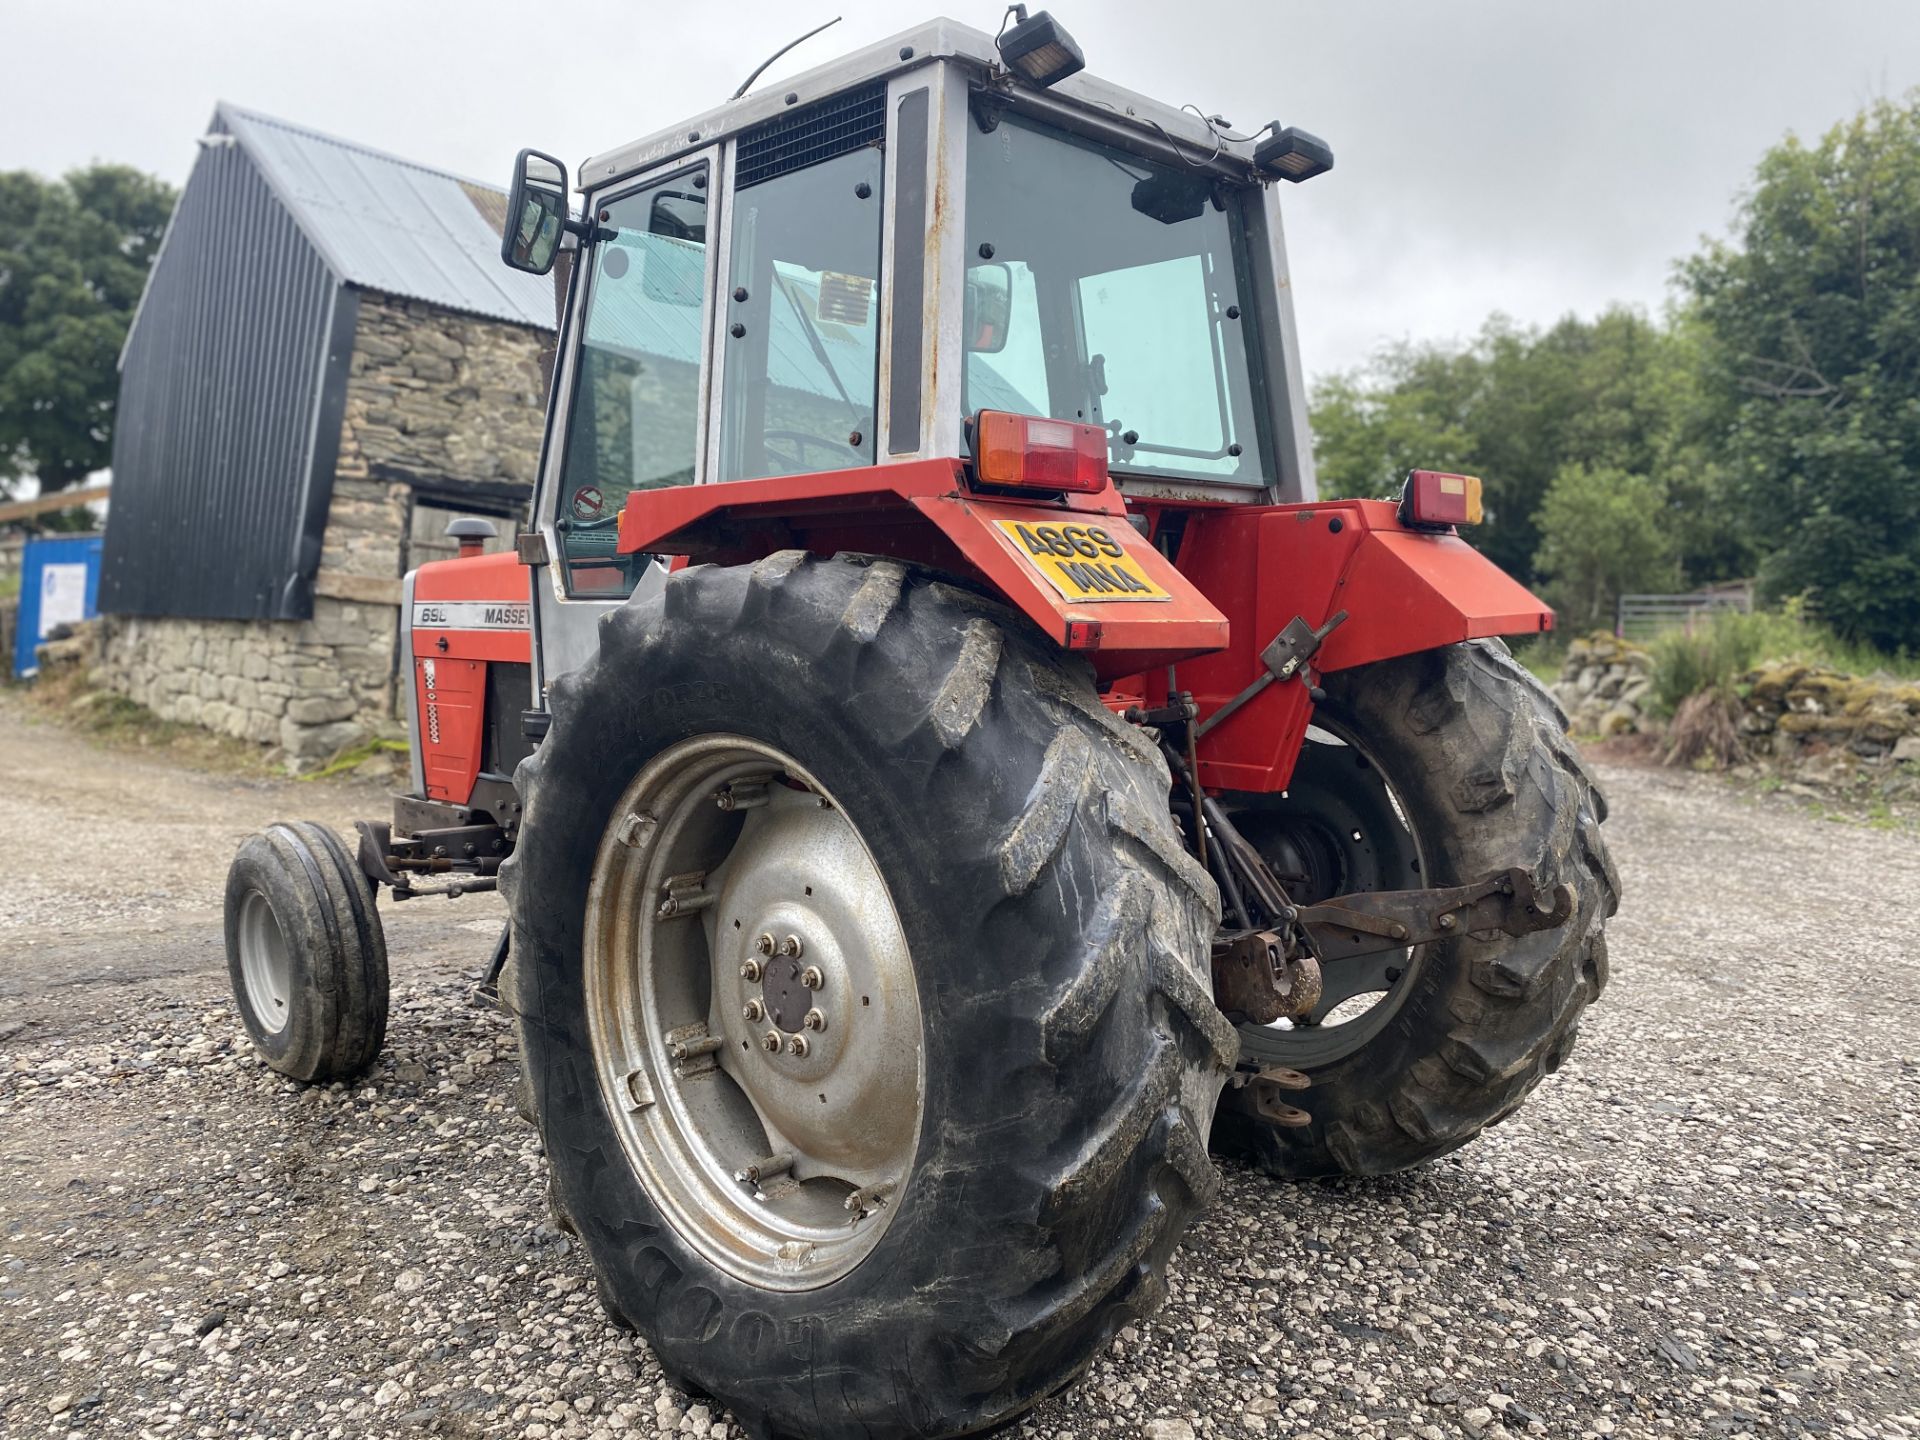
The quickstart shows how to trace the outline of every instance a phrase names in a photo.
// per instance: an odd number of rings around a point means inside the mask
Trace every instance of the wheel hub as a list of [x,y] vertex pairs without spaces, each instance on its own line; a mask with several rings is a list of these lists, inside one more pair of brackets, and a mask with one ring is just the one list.
[[[919,1025],[917,997],[903,937],[877,871],[846,819],[812,794],[777,787],[768,804],[753,814],[719,877],[720,897],[712,912],[718,1016],[728,1041],[724,1052],[740,1061],[736,1078],[760,1115],[774,1149],[791,1148],[797,1175],[817,1166],[863,1184],[889,1178],[885,1157],[902,1146],[901,1113],[917,1112]],[[774,937],[774,955],[760,960],[758,982],[748,978],[767,936]],[[757,999],[763,1019],[750,1020]]]
[[710,736],[682,743],[653,760],[629,786],[602,843],[590,896],[587,931],[589,1021],[602,1084],[635,1172],[677,1231],[721,1266],[760,1285],[804,1290],[839,1277],[870,1253],[906,1184],[918,1140],[924,1085],[918,985],[896,909],[877,866],[853,823],[790,757],[740,737]]
[[782,956],[771,962],[765,969],[763,983],[766,1013],[778,1028],[790,1034],[799,1032],[802,1028],[804,1016],[812,1007],[813,992],[803,986],[801,980],[802,968],[797,958]]
[[292,967],[284,934],[264,893],[249,890],[241,906],[238,928],[238,945],[242,966],[242,976],[257,1019],[267,1034],[277,1034],[286,1029],[291,1017]]

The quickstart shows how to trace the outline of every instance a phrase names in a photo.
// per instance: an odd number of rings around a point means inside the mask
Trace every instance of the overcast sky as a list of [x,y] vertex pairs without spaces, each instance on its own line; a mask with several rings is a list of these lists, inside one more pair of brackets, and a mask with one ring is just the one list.
[[[1190,101],[1245,128],[1274,118],[1322,134],[1337,152],[1337,170],[1285,194],[1303,352],[1311,373],[1356,365],[1384,340],[1464,337],[1495,309],[1535,324],[1621,300],[1659,310],[1675,259],[1728,226],[1735,196],[1762,152],[1790,130],[1812,138],[1868,101],[1920,85],[1920,0],[1594,0],[1576,5],[1542,0],[1317,0],[1056,0],[1052,10],[1084,46],[1092,72],[1174,104]],[[785,59],[762,84],[918,23],[939,10],[846,0],[712,0],[686,5],[617,0],[430,5],[401,0],[0,1],[0,47],[8,79],[0,111],[0,167],[55,173],[96,158],[127,162],[182,183],[215,100],[224,99],[499,184],[524,143],[575,161],[716,104],[773,48],[839,10],[846,20]],[[990,31],[1001,18],[996,5],[948,0],[946,14]]]

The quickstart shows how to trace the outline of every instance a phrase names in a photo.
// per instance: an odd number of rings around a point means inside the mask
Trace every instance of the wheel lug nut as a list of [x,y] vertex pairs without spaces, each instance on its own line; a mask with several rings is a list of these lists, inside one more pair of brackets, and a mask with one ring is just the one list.
[[782,1043],[780,1034],[776,1031],[768,1030],[762,1037],[762,1048],[769,1053],[776,1053],[780,1051]]
[[820,1009],[809,1009],[803,1019],[803,1025],[807,1030],[816,1032],[823,1031],[826,1026],[826,1018]]
[[762,967],[759,961],[749,957],[741,966],[739,972],[742,979],[751,982],[757,982],[761,979]]
[[764,1007],[759,999],[750,999],[743,1008],[743,1015],[745,1020],[750,1023],[756,1023],[762,1020],[764,1016]]
[[793,1056],[803,1058],[808,1054],[810,1046],[807,1038],[803,1035],[795,1034],[788,1039],[786,1047],[789,1053]]
[[754,942],[754,947],[762,956],[772,956],[775,952],[775,941],[771,934],[764,932],[757,936]]
[[780,941],[777,954],[784,957],[797,958],[803,953],[803,943],[798,936],[790,934]]
[[808,966],[801,972],[800,981],[801,985],[810,991],[817,991],[823,987],[824,979],[822,972],[817,966]]

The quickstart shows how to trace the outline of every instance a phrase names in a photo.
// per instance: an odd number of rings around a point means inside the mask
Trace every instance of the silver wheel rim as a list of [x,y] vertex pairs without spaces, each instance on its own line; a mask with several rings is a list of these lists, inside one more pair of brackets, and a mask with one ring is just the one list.
[[685,741],[654,758],[627,787],[600,847],[589,891],[584,951],[588,1027],[602,1093],[632,1168],[675,1231],[716,1266],[756,1286],[788,1291],[816,1288],[848,1273],[873,1251],[904,1194],[919,1138],[924,1092],[923,1030],[916,982],[898,913],[869,849],[831,795],[790,756],[742,736],[716,735]]
[[242,973],[249,1007],[266,1034],[277,1034],[285,1029],[290,1019],[291,964],[287,943],[265,893],[255,890],[248,892],[241,904],[237,929]]

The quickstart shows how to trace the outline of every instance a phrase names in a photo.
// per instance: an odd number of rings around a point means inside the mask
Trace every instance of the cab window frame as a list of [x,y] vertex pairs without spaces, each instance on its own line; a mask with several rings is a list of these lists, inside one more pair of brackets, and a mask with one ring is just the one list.
[[[719,218],[713,289],[714,312],[708,352],[709,432],[703,483],[735,483],[744,480],[824,473],[834,469],[867,469],[882,463],[887,451],[881,431],[880,406],[887,363],[887,234],[892,202],[887,181],[889,141],[850,149],[739,189],[737,183],[740,136],[727,140],[722,175],[727,199]],[[830,183],[833,166],[861,153],[875,166],[869,195],[860,195],[850,186],[844,203],[873,206],[873,275],[868,293],[874,346],[867,406],[859,413],[861,444],[846,444],[846,455],[834,455],[846,432],[814,436],[820,445],[804,449],[804,455],[839,460],[837,465],[803,463],[799,468],[774,467],[765,474],[745,473],[761,467],[740,467],[747,413],[770,396],[769,376],[733,369],[736,348],[746,342],[742,355],[757,356],[766,370],[772,322],[756,315],[757,332],[735,337],[730,331],[741,305],[754,303],[751,287],[747,303],[735,300],[734,291],[745,284],[738,272],[741,223],[750,211],[753,193],[763,185],[810,174],[820,183]],[[791,333],[807,340],[807,321],[795,314],[801,325]],[[759,434],[764,444],[769,428],[762,410]],[[785,298],[798,309],[796,298],[789,292]],[[817,332],[808,341],[810,347],[821,339]]]
[[[569,472],[576,455],[574,425],[586,389],[590,358],[589,334],[600,273],[599,242],[591,240],[572,252],[575,271],[567,309],[564,371],[557,374],[556,399],[549,418],[556,455],[543,474],[544,489],[537,524],[548,537],[557,599],[563,602],[618,603],[630,595],[654,557],[633,556],[622,586],[601,588],[580,585],[566,542],[571,531],[568,503],[575,487]],[[712,357],[714,316],[710,300],[720,259],[714,231],[726,221],[720,178],[724,171],[716,150],[682,157],[655,170],[624,178],[616,187],[586,195],[586,215],[595,218],[638,196],[682,183],[703,190],[707,202],[700,294],[688,309],[698,326],[691,410],[686,419],[685,439],[691,465],[687,486],[705,483],[708,466],[707,440],[711,396],[706,371]],[[606,511],[616,531],[624,496]],[[704,177],[704,186],[692,186],[695,177]]]

